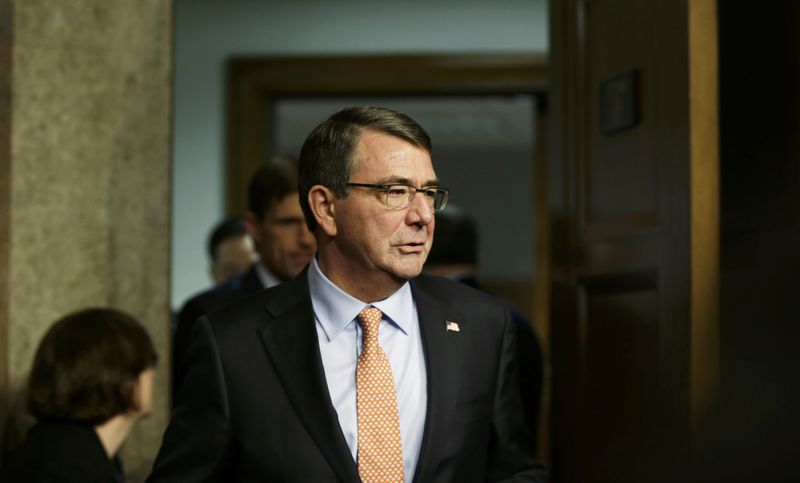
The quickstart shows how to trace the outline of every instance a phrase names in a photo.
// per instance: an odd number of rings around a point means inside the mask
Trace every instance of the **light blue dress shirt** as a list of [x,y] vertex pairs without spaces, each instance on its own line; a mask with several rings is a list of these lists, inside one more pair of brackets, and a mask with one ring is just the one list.
[[[324,275],[314,258],[308,271],[309,286],[315,318],[320,350],[330,396],[336,411],[342,431],[353,458],[357,463],[357,444],[356,373],[357,359],[362,349],[362,329],[356,321],[357,314],[370,305],[358,300],[341,290]],[[420,335],[418,315],[409,284],[407,282],[396,292],[384,300],[370,304],[382,311],[383,317],[379,329],[379,343],[389,359],[397,393],[404,466],[405,481],[409,483],[413,479],[423,435],[427,404],[427,391],[425,363]]]

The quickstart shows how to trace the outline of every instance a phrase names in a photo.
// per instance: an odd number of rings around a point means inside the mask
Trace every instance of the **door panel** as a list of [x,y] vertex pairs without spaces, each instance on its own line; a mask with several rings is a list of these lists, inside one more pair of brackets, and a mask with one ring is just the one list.
[[582,370],[586,378],[584,395],[581,399],[586,417],[585,433],[581,440],[583,453],[589,455],[588,466],[583,470],[596,481],[617,481],[620,465],[612,462],[625,462],[628,471],[638,479],[642,476],[640,462],[647,459],[648,446],[653,444],[648,435],[654,432],[653,423],[655,419],[659,400],[658,379],[651,368],[658,366],[657,291],[652,288],[606,284],[601,280],[595,280],[591,285],[579,285],[580,300],[579,313],[585,314],[581,321],[585,335],[585,359]]
[[[550,201],[553,239],[553,315],[551,321],[553,373],[553,480],[564,483],[674,481],[677,461],[688,462],[693,418],[715,383],[713,367],[716,345],[715,293],[710,289],[703,298],[697,288],[713,288],[718,272],[700,269],[717,255],[718,223],[713,215],[717,194],[713,168],[716,152],[700,149],[715,141],[717,97],[695,93],[715,88],[716,77],[692,78],[699,60],[689,55],[698,39],[693,28],[705,22],[712,38],[717,22],[709,1],[565,0],[551,2],[551,171],[554,175]],[[692,185],[692,177],[698,173],[709,177],[707,186]],[[623,89],[615,89],[615,80],[626,76],[633,81]],[[621,128],[608,129],[607,119],[623,120]],[[715,64],[713,54],[702,61]],[[698,20],[697,11],[709,13]]]

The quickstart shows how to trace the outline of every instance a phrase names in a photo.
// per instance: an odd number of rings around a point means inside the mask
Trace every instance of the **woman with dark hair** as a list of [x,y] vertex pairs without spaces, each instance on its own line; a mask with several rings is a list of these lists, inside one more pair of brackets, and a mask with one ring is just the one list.
[[152,342],[143,326],[132,317],[117,310],[95,308],[72,313],[57,321],[44,336],[35,355],[27,386],[27,407],[37,421],[23,444],[9,455],[0,474],[0,482],[82,482],[115,483],[120,481],[121,475],[115,463],[115,456],[134,425],[151,411],[154,368],[157,358]]

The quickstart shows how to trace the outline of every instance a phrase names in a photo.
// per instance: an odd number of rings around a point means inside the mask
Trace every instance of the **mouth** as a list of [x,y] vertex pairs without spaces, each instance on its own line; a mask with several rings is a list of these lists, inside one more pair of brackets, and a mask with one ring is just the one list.
[[313,253],[296,253],[292,255],[292,259],[298,264],[300,264],[304,265],[310,262],[313,256]]
[[408,243],[397,245],[398,250],[404,254],[410,254],[423,253],[425,249],[425,242],[412,242]]

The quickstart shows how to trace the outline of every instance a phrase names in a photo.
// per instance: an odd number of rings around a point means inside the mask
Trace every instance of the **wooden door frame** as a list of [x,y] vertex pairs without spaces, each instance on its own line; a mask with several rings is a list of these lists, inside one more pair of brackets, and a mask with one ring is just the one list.
[[431,54],[424,55],[305,56],[293,57],[235,57],[229,60],[227,67],[226,170],[226,211],[230,214],[242,214],[246,206],[244,189],[250,178],[267,157],[273,134],[271,122],[276,100],[290,97],[473,95],[527,94],[544,95],[547,87],[547,67],[545,56],[532,54]]

